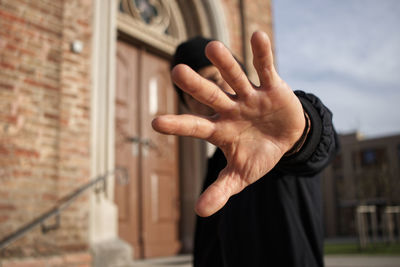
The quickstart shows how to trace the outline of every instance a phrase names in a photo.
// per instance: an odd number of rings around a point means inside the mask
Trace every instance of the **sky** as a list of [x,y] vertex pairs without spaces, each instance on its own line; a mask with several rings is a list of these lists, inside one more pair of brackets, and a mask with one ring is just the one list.
[[274,33],[276,49],[276,58],[279,75],[294,89],[300,89],[317,95],[333,113],[335,128],[340,133],[348,133],[357,131],[366,137],[375,137],[400,134],[400,0],[290,0],[273,0]]

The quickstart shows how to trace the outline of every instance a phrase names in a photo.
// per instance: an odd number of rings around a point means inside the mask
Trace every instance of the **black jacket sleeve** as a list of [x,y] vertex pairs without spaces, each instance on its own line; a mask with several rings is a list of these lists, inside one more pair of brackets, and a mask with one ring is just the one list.
[[324,169],[333,158],[338,150],[339,146],[338,139],[332,121],[332,113],[328,108],[324,106],[320,99],[313,95],[300,91],[294,91],[301,103],[305,112],[309,115],[311,123],[311,128],[306,140],[299,152],[287,157],[283,157],[277,165],[276,167],[278,171],[297,176],[313,176]]

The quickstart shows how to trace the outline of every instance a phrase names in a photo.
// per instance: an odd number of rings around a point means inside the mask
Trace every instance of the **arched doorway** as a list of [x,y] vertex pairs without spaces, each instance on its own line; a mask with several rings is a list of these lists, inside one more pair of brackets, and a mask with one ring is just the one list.
[[151,130],[151,121],[155,116],[170,113],[177,113],[177,99],[173,91],[169,73],[169,56],[178,42],[186,37],[183,24],[176,1],[167,1],[121,0],[119,4],[118,21],[118,37],[116,50],[115,139],[115,167],[126,169],[130,182],[126,185],[115,184],[115,202],[118,207],[118,236],[129,243],[134,249],[134,258],[146,258],[166,256],[177,254],[181,247],[179,237],[179,222],[180,214],[178,138],[159,134]]
[[[100,1],[97,10],[98,15],[97,28],[98,42],[95,57],[93,114],[94,120],[93,132],[94,140],[92,166],[93,174],[100,173],[104,169],[123,167],[128,170],[130,180],[128,186],[121,186],[117,183],[109,184],[107,198],[99,202],[92,201],[92,242],[97,242],[116,235],[130,244],[134,249],[134,258],[152,257],[172,255],[183,250],[187,252],[191,250],[191,241],[194,224],[193,204],[200,190],[200,181],[203,177],[205,152],[204,143],[189,139],[181,140],[178,147],[178,138],[156,135],[150,128],[151,118],[158,114],[178,112],[178,105],[169,80],[169,59],[178,43],[188,37],[200,34],[222,40],[228,44],[220,1],[152,0],[114,0],[115,6],[108,10],[103,9],[111,6],[108,1]],[[103,223],[107,218],[108,224]]]

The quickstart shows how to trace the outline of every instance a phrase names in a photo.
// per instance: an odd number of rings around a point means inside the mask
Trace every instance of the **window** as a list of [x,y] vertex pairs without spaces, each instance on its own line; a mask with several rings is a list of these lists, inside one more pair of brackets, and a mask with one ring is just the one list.
[[371,148],[369,149],[365,149],[360,152],[360,158],[362,167],[363,166],[375,166],[384,164],[387,160],[386,151],[384,148]]
[[185,5],[190,5],[182,3],[187,1],[171,0],[119,0],[119,9],[117,21],[118,30],[147,44],[150,41],[153,47],[168,54],[172,54],[179,42],[187,38],[186,23],[182,14],[179,2]]
[[151,4],[149,0],[135,0],[134,3],[138,10],[142,19],[148,24],[156,17],[157,17],[158,13],[157,10],[154,5]]
[[145,25],[150,26],[153,30],[163,34],[169,35],[171,31],[170,27],[174,24],[173,21],[177,18],[173,17],[177,14],[171,14],[176,6],[175,1],[147,0],[120,0],[119,11],[122,13],[127,15],[133,19],[137,22],[143,23]]
[[376,154],[375,150],[369,149],[362,152],[362,164],[365,165],[370,165],[375,164],[377,159],[376,158]]

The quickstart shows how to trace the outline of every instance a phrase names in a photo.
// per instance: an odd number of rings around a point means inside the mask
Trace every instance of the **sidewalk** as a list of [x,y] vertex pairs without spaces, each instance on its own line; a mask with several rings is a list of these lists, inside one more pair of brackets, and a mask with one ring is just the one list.
[[325,267],[400,267],[400,256],[370,256],[348,255],[331,255],[329,256],[325,256]]

